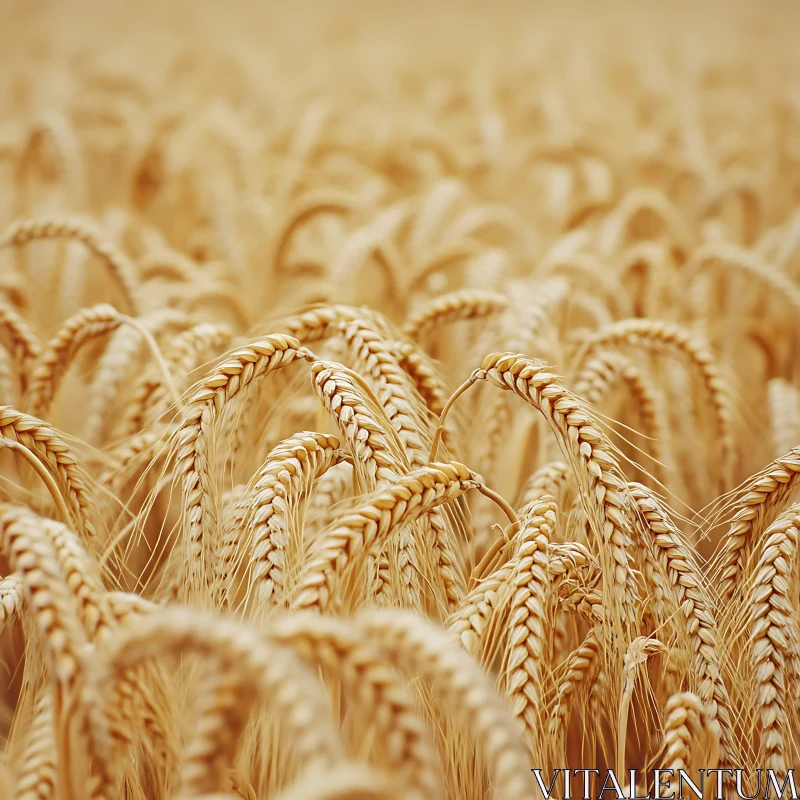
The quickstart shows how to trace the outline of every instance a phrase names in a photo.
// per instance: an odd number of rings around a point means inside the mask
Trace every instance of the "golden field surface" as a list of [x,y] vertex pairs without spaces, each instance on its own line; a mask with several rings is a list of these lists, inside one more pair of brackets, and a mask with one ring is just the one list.
[[0,5],[0,530],[1,798],[20,800],[481,800],[539,797],[533,769],[596,769],[590,796],[599,795],[606,770],[645,775],[639,793],[652,791],[651,770],[747,769],[751,796],[757,767],[784,779],[800,762],[800,55],[800,5],[789,3],[688,4],[259,2],[1,0]]

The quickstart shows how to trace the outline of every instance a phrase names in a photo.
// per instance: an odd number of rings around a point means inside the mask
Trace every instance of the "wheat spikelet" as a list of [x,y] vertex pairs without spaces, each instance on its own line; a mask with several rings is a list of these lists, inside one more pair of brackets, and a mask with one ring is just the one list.
[[15,619],[21,610],[23,601],[23,584],[21,579],[18,575],[12,574],[0,581],[0,631],[7,624]]

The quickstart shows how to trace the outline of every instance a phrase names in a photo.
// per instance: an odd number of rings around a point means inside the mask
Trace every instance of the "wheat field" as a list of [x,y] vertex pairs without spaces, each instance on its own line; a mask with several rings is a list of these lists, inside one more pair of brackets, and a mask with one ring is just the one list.
[[19,800],[476,800],[539,797],[535,770],[586,770],[590,797],[599,797],[611,769],[624,794],[653,792],[652,770],[746,770],[742,785],[725,782],[725,797],[764,795],[758,768],[785,780],[800,763],[800,56],[800,7],[790,3],[687,4],[399,3],[118,2],[2,0],[0,14],[0,653],[2,684],[0,798]]

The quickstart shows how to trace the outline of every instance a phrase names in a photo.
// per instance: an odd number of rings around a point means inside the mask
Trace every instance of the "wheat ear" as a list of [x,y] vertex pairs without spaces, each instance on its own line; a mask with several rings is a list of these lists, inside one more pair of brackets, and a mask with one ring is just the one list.
[[47,345],[35,365],[28,389],[26,402],[31,414],[42,417],[46,415],[59,386],[60,381],[80,347],[87,342],[119,328],[123,321],[122,316],[114,307],[106,304],[99,304],[82,310],[64,322],[57,333]]
[[26,143],[19,159],[16,177],[19,184],[23,184],[25,177],[24,173],[33,155],[34,158],[43,140],[49,139],[55,152],[58,163],[58,170],[65,189],[65,202],[81,207],[85,201],[85,166],[82,160],[80,144],[74,128],[67,117],[61,112],[51,109],[39,115],[29,129]]
[[641,432],[648,437],[647,445],[659,476],[663,477],[662,463],[664,459],[663,444],[666,439],[666,427],[659,413],[658,399],[651,386],[631,360],[613,351],[602,351],[588,361],[576,378],[574,391],[594,407],[600,407],[614,384],[620,380],[624,383],[636,403],[643,429]]
[[379,649],[374,647],[365,634],[351,622],[307,613],[293,613],[270,621],[266,629],[269,638],[289,647],[314,665],[325,669],[326,673],[341,680],[349,692],[353,693],[360,715],[373,726],[376,739],[386,751],[387,768],[402,775],[408,789],[405,797],[434,798],[441,794],[441,781],[436,751],[409,697],[389,666],[381,662]]
[[721,674],[718,632],[713,605],[707,595],[702,574],[697,566],[694,551],[684,542],[680,533],[652,492],[641,485],[631,484],[631,494],[650,534],[650,541],[645,542],[644,546],[653,548],[676,592],[680,609],[685,619],[686,630],[694,656],[693,668],[698,682],[698,693],[705,705],[709,722],[718,734],[720,743],[720,756],[723,762],[735,761],[735,755],[730,716],[730,700]]
[[756,279],[789,305],[795,315],[800,313],[800,291],[794,281],[784,273],[748,250],[727,242],[718,241],[702,245],[692,252],[691,256],[682,270],[687,286],[691,287],[694,280],[704,271],[714,267],[723,268],[727,274],[734,268]]
[[[141,351],[142,339],[139,329],[130,325],[117,330],[105,350],[97,366],[91,390],[91,402],[85,425],[85,439],[90,442],[99,442],[105,438],[108,419],[133,365]],[[183,313],[173,309],[159,309],[139,319],[141,324],[155,337],[171,328],[183,329],[189,326],[189,320]]]
[[59,433],[48,424],[34,417],[7,406],[0,406],[0,434],[3,438],[17,442],[41,459],[51,473],[59,482],[76,529],[90,542],[96,538],[91,511],[94,503],[87,486],[89,480],[74,458],[70,449]]
[[[206,354],[230,345],[234,335],[227,326],[207,323],[200,323],[175,337],[165,357],[168,372],[179,380],[183,379],[199,365],[200,358]],[[133,436],[153,421],[154,417],[168,405],[169,396],[168,389],[160,370],[154,368],[143,375],[135,385],[132,400],[125,410],[122,430],[123,434]]]
[[555,760],[560,752],[569,729],[569,715],[571,707],[576,700],[578,693],[597,672],[600,666],[601,629],[596,627],[591,629],[579,647],[570,654],[566,661],[563,677],[558,682],[552,707],[549,713],[547,728],[547,737],[552,759]]
[[4,329],[10,343],[9,351],[13,359],[16,372],[22,385],[22,392],[26,389],[33,363],[40,357],[42,346],[26,319],[5,303],[0,303],[0,329]]
[[[86,638],[80,626],[51,544],[39,528],[40,520],[26,509],[5,505],[0,511],[0,535],[3,551],[14,570],[18,571],[26,587],[27,604],[32,610],[54,691],[53,701],[59,796],[69,800],[75,797],[73,765],[80,763],[80,755],[75,753],[71,733],[74,717],[78,718],[81,732],[86,733],[87,720],[81,694],[83,682],[82,664]],[[93,800],[105,800],[103,789],[106,762],[93,750],[91,738],[87,736],[87,755],[92,768],[89,795]]]
[[578,398],[562,386],[556,376],[547,370],[546,366],[524,356],[510,353],[488,355],[481,368],[472,374],[469,381],[487,380],[500,388],[514,392],[544,415],[554,432],[577,477],[581,496],[594,530],[604,542],[601,552],[608,563],[611,587],[610,596],[605,604],[614,613],[610,624],[633,625],[636,591],[629,574],[632,562],[629,551],[633,526],[628,506],[627,486],[612,447],[590,413]]
[[213,445],[210,435],[226,404],[249,386],[251,382],[297,360],[314,361],[314,356],[290,336],[276,335],[263,338],[235,351],[212,371],[199,385],[184,408],[179,428],[171,439],[176,463],[175,476],[180,479],[183,491],[183,516],[190,584],[188,588],[191,593],[200,596],[200,588],[209,582],[213,550],[211,539],[216,528],[217,518],[214,487],[211,481],[208,447]]
[[717,420],[721,463],[728,474],[722,477],[728,482],[735,466],[736,444],[733,436],[734,408],[730,391],[722,377],[712,354],[688,331],[673,323],[643,319],[631,319],[618,322],[601,329],[585,339],[574,359],[576,373],[597,350],[624,344],[644,347],[650,349],[673,350],[682,354],[695,366],[704,384]]
[[408,376],[399,366],[386,339],[367,320],[357,319],[346,324],[343,328],[344,339],[355,360],[358,371],[368,375],[372,381],[378,398],[388,418],[397,432],[410,463],[415,466],[422,466],[425,462],[423,449],[426,443],[420,434],[424,432],[424,418],[419,409],[414,407]]
[[176,607],[138,618],[121,630],[102,652],[102,657],[93,667],[92,730],[99,752],[110,753],[110,745],[104,709],[107,705],[110,692],[123,673],[151,658],[195,653],[215,662],[215,668],[207,672],[201,697],[201,707],[193,738],[186,751],[181,780],[181,795],[189,797],[222,790],[226,769],[230,764],[240,735],[248,718],[251,704],[256,697],[272,703],[293,746],[293,757],[307,765],[332,766],[344,756],[341,742],[328,714],[322,689],[289,650],[268,642],[247,626],[196,610]]
[[270,452],[264,464],[253,477],[243,496],[236,504],[233,515],[243,520],[242,527],[232,532],[234,539],[223,542],[218,570],[218,580],[225,584],[231,572],[237,549],[237,538],[249,549],[252,555],[247,559],[248,579],[248,595],[255,591],[254,606],[263,610],[273,601],[273,593],[283,594],[286,588],[287,552],[289,548],[290,525],[287,518],[295,504],[299,502],[309,486],[329,469],[342,461],[344,457],[337,438],[326,434],[303,432],[291,437],[278,445]]
[[437,418],[443,410],[449,396],[449,392],[443,379],[439,374],[436,364],[428,355],[412,342],[397,341],[388,345],[393,349],[399,365],[409,376],[412,380],[415,388],[423,399],[430,412]]
[[541,763],[544,741],[542,735],[542,697],[543,675],[546,669],[546,632],[550,615],[547,598],[550,583],[548,575],[549,559],[548,546],[555,533],[557,507],[552,497],[545,497],[522,510],[520,524],[520,545],[511,579],[512,598],[509,609],[509,620],[506,645],[501,670],[505,692],[510,701],[514,716],[520,720],[535,763]]
[[746,482],[733,507],[732,520],[715,557],[714,570],[720,607],[724,607],[733,597],[742,575],[746,558],[752,547],[756,546],[773,514],[779,513],[783,505],[792,494],[800,477],[800,445],[774,461]]
[[461,320],[480,319],[504,311],[508,306],[508,297],[498,293],[466,289],[447,294],[437,298],[408,318],[402,329],[404,336],[413,341],[419,341],[437,327]]
[[463,648],[474,657],[480,659],[485,651],[485,638],[493,628],[489,624],[496,616],[498,608],[507,607],[511,593],[511,578],[515,565],[512,560],[499,566],[470,590],[463,598],[456,609],[447,620],[447,627],[449,631],[458,636]]
[[337,190],[325,189],[308,193],[302,197],[287,211],[285,224],[276,238],[272,260],[273,268],[278,275],[282,270],[283,263],[291,238],[295,230],[306,221],[316,215],[325,213],[344,214],[351,213],[357,206],[357,198],[347,193]]
[[59,780],[54,731],[55,725],[52,696],[48,687],[41,687],[36,701],[33,706],[30,724],[26,732],[23,751],[14,776],[14,797],[18,800],[54,800]]
[[790,620],[794,610],[791,597],[791,586],[800,534],[800,505],[793,505],[766,530],[760,558],[756,567],[747,605],[749,612],[751,652],[757,689],[756,706],[760,723],[760,762],[784,778],[789,755],[784,740],[788,732],[786,707],[787,693],[786,657],[793,633],[790,629]]
[[366,320],[376,332],[390,340],[391,332],[389,324],[381,314],[364,308],[336,304],[317,306],[307,311],[285,318],[279,322],[280,329],[307,345],[340,334],[344,325],[357,320]]
[[397,478],[396,483],[367,497],[363,505],[318,538],[298,580],[297,592],[292,608],[315,608],[322,611],[341,599],[338,595],[338,588],[359,565],[362,557],[375,545],[385,542],[393,530],[415,520],[441,503],[454,498],[471,488],[479,488],[481,482],[464,466],[454,462],[448,464],[433,464]]
[[0,240],[0,247],[20,247],[32,241],[46,239],[64,238],[80,241],[105,263],[123,294],[132,314],[138,315],[138,306],[136,295],[135,269],[127,257],[88,220],[63,216],[55,216],[16,221]]
[[[391,484],[409,468],[403,444],[377,401],[369,402],[371,393],[356,374],[333,362],[317,361],[311,366],[313,389],[336,422],[354,453],[356,473],[362,477],[368,491]],[[413,545],[408,532],[402,532],[400,552],[400,574],[414,604],[419,604],[421,590],[413,566]],[[378,568],[376,593],[381,594],[390,582],[387,566]]]
[[[713,741],[713,732],[709,731],[707,718],[702,701],[695,695],[689,692],[671,695],[665,706],[664,736],[663,740],[664,754],[664,769],[672,769],[677,777],[680,770],[690,774],[701,766],[696,763],[698,741],[710,735]],[[716,765],[702,763],[702,769],[715,769]]]
[[658,189],[647,187],[639,187],[629,191],[607,217],[598,236],[597,249],[605,256],[609,256],[619,251],[632,220],[644,212],[649,212],[660,218],[682,255],[688,253],[691,249],[693,238],[687,225],[679,211],[666,195]]
[[570,467],[562,461],[546,462],[534,472],[527,480],[522,488],[518,505],[521,507],[529,505],[547,495],[555,498],[560,505],[562,501],[562,495],[572,475]]
[[410,675],[428,680],[436,698],[453,718],[461,721],[477,742],[489,771],[495,800],[517,800],[533,792],[528,755],[519,738],[518,729],[508,710],[497,697],[490,682],[474,660],[459,647],[456,639],[440,628],[411,613],[392,609],[377,609],[361,612],[356,618],[356,622],[366,634],[379,644],[393,665]]
[[349,500],[353,495],[354,485],[354,473],[352,464],[344,461],[327,472],[311,490],[306,511],[304,534],[309,544],[314,540],[319,531],[331,523],[341,508],[338,504],[345,500]]

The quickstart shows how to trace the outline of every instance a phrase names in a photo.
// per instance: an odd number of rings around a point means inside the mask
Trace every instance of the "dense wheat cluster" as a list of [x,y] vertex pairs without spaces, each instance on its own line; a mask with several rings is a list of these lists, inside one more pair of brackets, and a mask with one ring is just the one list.
[[254,2],[5,2],[0,6],[0,527],[1,797],[19,800],[347,800],[519,800],[537,795],[533,769],[627,770],[745,768],[750,795],[756,767],[783,775],[800,762],[800,502],[800,59],[791,38],[800,28],[797,5],[670,7],[317,3],[271,7]]

